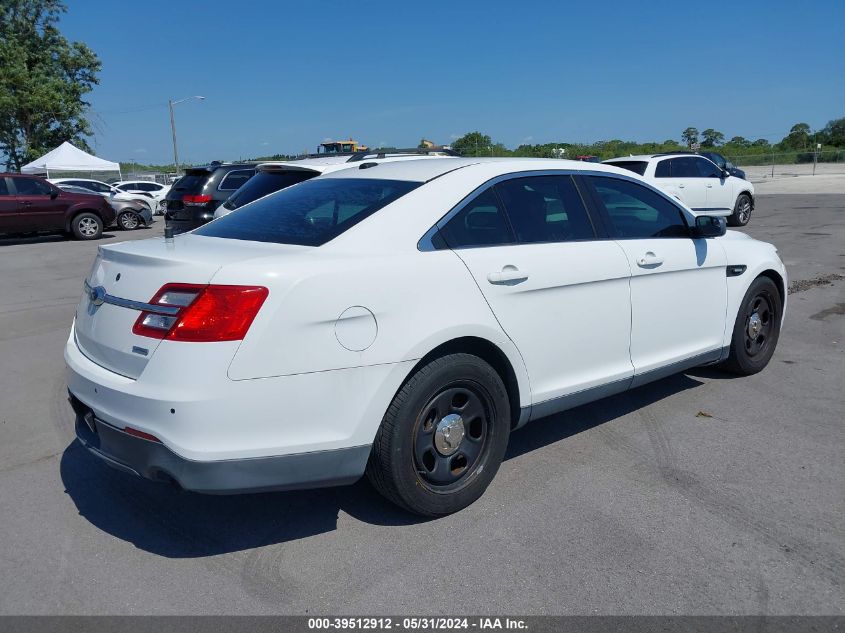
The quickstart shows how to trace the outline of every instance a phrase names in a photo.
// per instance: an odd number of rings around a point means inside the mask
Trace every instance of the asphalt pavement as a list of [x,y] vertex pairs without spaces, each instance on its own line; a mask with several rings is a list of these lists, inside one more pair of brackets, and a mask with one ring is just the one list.
[[[845,609],[845,319],[845,195],[761,195],[747,233],[777,244],[794,283],[779,347],[769,367],[758,375],[739,379],[707,367],[530,424],[512,436],[506,460],[486,494],[469,509],[438,520],[422,520],[392,507],[364,481],[347,488],[229,497],[201,496],[133,478],[102,465],[75,442],[66,397],[62,353],[74,309],[98,245],[55,238],[0,239],[0,614],[842,614]],[[161,234],[161,221],[154,229],[111,233],[102,243]]]

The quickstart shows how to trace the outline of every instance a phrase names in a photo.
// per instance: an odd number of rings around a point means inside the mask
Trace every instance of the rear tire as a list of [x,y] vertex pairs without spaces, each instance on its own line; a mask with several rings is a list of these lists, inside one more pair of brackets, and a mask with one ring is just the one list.
[[747,225],[750,219],[752,211],[752,202],[750,196],[744,193],[739,195],[736,201],[733,214],[728,217],[727,222],[729,226],[738,227]]
[[103,223],[99,216],[93,213],[85,212],[74,217],[71,223],[71,231],[76,239],[83,240],[93,240],[101,237],[103,230]]
[[505,454],[510,430],[510,407],[506,389],[498,373],[482,359],[468,354],[458,353],[435,359],[422,367],[412,375],[395,396],[384,417],[375,439],[366,472],[370,481],[383,496],[408,511],[425,516],[439,516],[455,512],[468,506],[481,496],[495,475]]
[[117,221],[118,226],[123,230],[135,230],[140,226],[141,222],[139,217],[134,211],[124,211],[118,216]]
[[769,277],[758,277],[751,285],[745,295],[739,309],[734,325],[729,358],[722,364],[725,370],[741,375],[751,375],[757,373],[766,367],[774,353],[779,337],[783,312],[780,291],[774,282]]

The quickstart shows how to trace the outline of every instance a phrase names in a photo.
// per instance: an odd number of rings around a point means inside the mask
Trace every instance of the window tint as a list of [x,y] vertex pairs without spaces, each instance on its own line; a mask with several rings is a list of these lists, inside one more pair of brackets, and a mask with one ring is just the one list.
[[205,186],[209,179],[211,174],[205,170],[192,172],[187,173],[175,182],[171,190],[174,192],[178,191],[192,193],[199,193]]
[[226,209],[236,209],[248,203],[272,193],[312,178],[318,174],[317,172],[303,171],[260,171],[227,199],[224,205]]
[[696,162],[698,159],[695,157],[683,157],[671,159],[671,177],[676,178],[697,178],[701,177]]
[[647,166],[647,162],[643,161],[616,161],[607,164],[616,167],[622,168],[636,173],[640,175],[644,175]]
[[319,246],[338,236],[370,215],[418,187],[422,183],[364,178],[329,178],[312,180],[277,192],[195,230],[194,234],[223,238],[313,246]]
[[39,180],[28,178],[16,178],[14,183],[18,195],[49,195],[51,192],[49,185]]
[[237,190],[251,178],[255,174],[255,170],[232,170],[225,175],[217,189],[220,190]]
[[709,159],[714,163],[721,168],[725,168],[727,164],[726,159],[718,153],[710,152],[702,152],[701,155]]
[[670,160],[663,160],[658,162],[655,168],[655,178],[666,178],[671,177],[671,172],[670,168],[672,161]]
[[440,234],[448,247],[455,248],[514,244],[515,240],[512,232],[508,224],[498,198],[491,186],[467,204],[441,229]]
[[717,178],[721,177],[721,170],[709,160],[702,158],[696,158],[695,160],[700,176],[706,178]]
[[681,212],[675,205],[658,193],[644,186],[633,182],[605,177],[589,176],[606,209],[618,237],[626,238],[675,237],[689,237],[689,231]]
[[497,184],[495,188],[503,201],[508,218],[519,243],[559,242],[595,238],[593,228],[571,176],[542,176],[510,179]]
[[9,192],[6,182],[5,178],[0,176],[0,196],[6,196],[10,195]]

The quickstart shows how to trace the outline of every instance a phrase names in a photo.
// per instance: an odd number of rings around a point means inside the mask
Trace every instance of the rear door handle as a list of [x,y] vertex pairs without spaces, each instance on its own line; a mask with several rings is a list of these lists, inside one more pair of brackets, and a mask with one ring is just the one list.
[[681,184],[678,184],[678,187],[682,189],[686,187],[685,186],[682,182]]
[[23,201],[21,204],[26,207],[30,207],[32,206],[32,202],[28,201]]
[[495,285],[515,285],[523,282],[527,280],[529,276],[528,273],[520,271],[516,266],[507,265],[503,267],[502,272],[492,272],[487,275],[488,282]]
[[647,252],[637,260],[637,264],[641,267],[646,268],[659,266],[663,264],[664,260],[653,252]]

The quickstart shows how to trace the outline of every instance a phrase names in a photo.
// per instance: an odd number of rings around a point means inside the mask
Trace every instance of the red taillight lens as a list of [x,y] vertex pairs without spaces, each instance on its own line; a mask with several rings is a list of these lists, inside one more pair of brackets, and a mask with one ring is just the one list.
[[202,205],[212,201],[212,196],[203,194],[201,195],[184,195],[182,198],[183,203],[190,206],[195,205]]
[[269,293],[266,287],[247,286],[167,284],[158,291],[149,303],[169,308],[171,315],[146,310],[140,314],[133,328],[134,334],[155,338],[191,342],[214,342],[242,340]]

